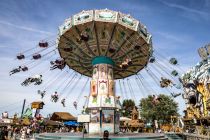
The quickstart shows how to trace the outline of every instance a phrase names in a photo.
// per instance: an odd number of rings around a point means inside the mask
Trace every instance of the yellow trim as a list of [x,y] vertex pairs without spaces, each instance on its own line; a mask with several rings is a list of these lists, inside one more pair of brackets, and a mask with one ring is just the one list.
[[204,115],[204,116],[208,116],[207,104],[206,106],[208,98],[208,94],[204,87],[204,84],[199,83],[197,87],[197,89],[203,96],[202,100],[203,104],[203,108],[204,112],[203,111]]

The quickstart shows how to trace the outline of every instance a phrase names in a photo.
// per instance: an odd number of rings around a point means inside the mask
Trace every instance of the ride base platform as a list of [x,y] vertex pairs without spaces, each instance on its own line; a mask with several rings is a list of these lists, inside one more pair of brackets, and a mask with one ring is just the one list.
[[[81,133],[43,133],[38,135],[37,135],[35,139],[38,140],[99,140],[103,138],[103,134],[99,135],[101,134],[96,135],[90,134],[85,134],[83,139],[83,134]],[[121,134],[110,134],[109,139],[114,140],[167,140],[168,138],[162,133],[123,133]]]

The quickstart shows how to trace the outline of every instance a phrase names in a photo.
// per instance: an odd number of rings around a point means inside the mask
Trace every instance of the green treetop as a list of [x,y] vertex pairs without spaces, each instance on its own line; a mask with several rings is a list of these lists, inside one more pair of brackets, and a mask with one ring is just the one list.
[[171,96],[163,95],[165,94],[160,94],[158,97],[160,98],[160,102],[159,100],[155,105],[153,101],[153,96],[148,96],[147,98],[143,98],[140,100],[141,116],[142,118],[148,122],[153,122],[155,120],[159,120],[157,121],[162,122],[162,124],[166,123],[170,123],[170,117],[173,116],[178,116],[178,105]]

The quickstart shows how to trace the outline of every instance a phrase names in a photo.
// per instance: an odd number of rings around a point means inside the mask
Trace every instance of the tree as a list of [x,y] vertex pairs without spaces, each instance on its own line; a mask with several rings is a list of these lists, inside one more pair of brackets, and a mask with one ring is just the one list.
[[135,102],[134,101],[130,99],[125,99],[127,100],[123,100],[123,102],[122,106],[123,112],[122,111],[123,116],[128,117],[130,117],[130,114],[132,110],[135,106]]
[[154,122],[154,120],[159,120],[157,121],[162,122],[162,124],[166,123],[170,123],[170,116],[178,116],[178,103],[175,102],[171,96],[163,95],[165,94],[161,94],[158,96],[162,99],[156,104],[155,104],[152,102],[153,98],[152,96],[148,96],[147,98],[144,98],[140,100],[141,116],[143,118],[148,122]]

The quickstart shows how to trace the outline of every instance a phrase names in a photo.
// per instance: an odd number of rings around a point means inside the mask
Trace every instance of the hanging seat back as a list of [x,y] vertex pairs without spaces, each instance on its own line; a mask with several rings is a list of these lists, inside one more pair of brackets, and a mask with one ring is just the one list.
[[17,55],[17,59],[20,60],[24,59],[26,57],[24,55],[20,53],[20,54]]
[[41,54],[36,53],[33,55],[33,59],[36,60],[41,58]]
[[44,48],[48,47],[48,42],[39,42],[39,47]]

